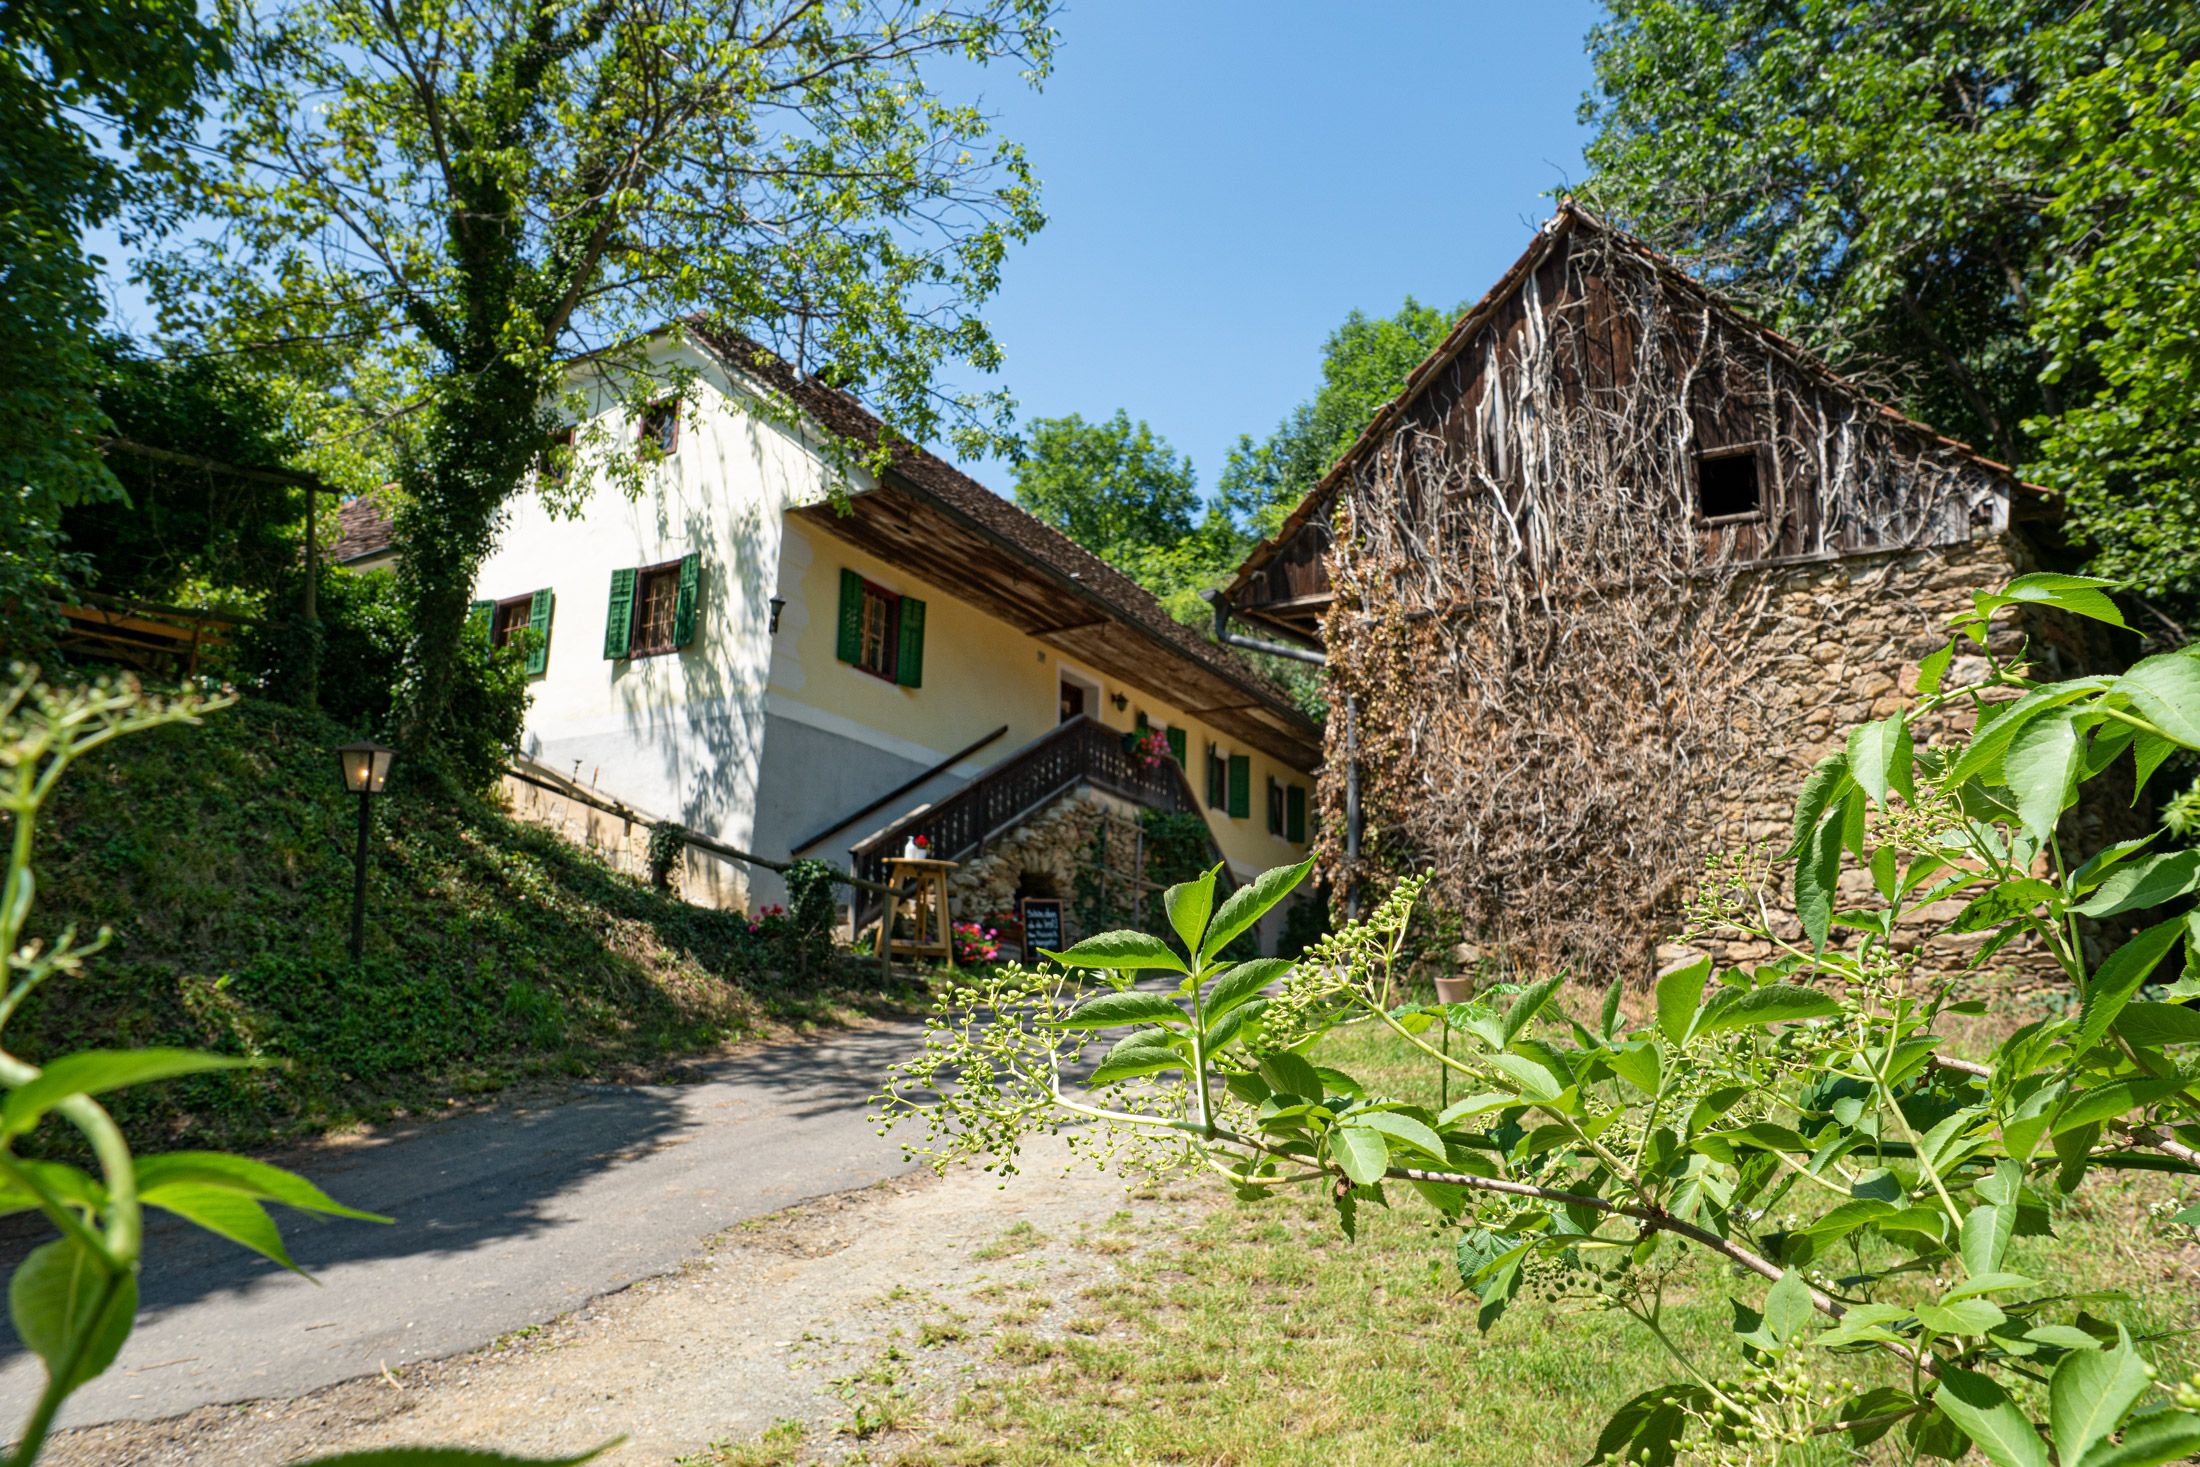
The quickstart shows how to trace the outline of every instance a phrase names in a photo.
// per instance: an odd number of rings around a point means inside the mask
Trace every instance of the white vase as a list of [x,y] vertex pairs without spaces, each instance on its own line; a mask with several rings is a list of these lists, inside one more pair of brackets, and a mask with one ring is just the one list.
[[905,844],[904,859],[913,860],[925,859],[927,855],[926,850],[918,845],[912,838]]

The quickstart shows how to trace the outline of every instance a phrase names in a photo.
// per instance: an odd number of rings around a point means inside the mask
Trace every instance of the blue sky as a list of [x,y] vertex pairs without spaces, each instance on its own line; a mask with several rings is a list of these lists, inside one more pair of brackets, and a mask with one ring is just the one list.
[[[1576,0],[1521,4],[1242,3],[1238,0],[1082,0],[1063,13],[1057,72],[1036,95],[1002,75],[987,81],[1002,132],[1025,145],[1043,185],[1049,227],[1009,258],[1003,289],[985,311],[1007,353],[1002,379],[1027,416],[1106,416],[1121,406],[1192,457],[1206,493],[1240,432],[1260,437],[1317,386],[1321,341],[1353,309],[1389,315],[1408,294],[1447,307],[1477,298],[1522,249],[1552,203],[1544,193],[1584,174],[1576,109],[1592,78],[1583,43],[1602,7]],[[964,466],[999,492],[1012,490],[1009,467],[996,460]]]

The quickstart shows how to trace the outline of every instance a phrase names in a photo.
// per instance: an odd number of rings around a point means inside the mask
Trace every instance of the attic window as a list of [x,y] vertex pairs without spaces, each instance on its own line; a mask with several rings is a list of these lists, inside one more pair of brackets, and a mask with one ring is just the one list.
[[1761,510],[1761,495],[1755,450],[1726,451],[1700,456],[1697,465],[1697,490],[1699,517],[1702,522],[1714,524],[1758,514]]
[[654,447],[662,454],[669,455],[677,451],[679,436],[679,399],[667,398],[651,404],[640,419],[639,440]]

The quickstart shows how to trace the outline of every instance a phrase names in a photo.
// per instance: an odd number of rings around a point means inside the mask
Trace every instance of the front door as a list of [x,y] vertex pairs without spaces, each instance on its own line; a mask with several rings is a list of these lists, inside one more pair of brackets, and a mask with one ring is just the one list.
[[1065,723],[1086,712],[1086,690],[1080,685],[1065,679],[1060,682],[1060,711],[1059,722]]

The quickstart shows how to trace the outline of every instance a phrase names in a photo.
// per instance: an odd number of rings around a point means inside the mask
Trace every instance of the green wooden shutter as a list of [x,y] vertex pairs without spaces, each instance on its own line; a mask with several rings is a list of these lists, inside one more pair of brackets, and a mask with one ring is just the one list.
[[467,621],[469,631],[478,636],[485,642],[493,643],[495,612],[495,602],[488,600],[476,600],[470,603]]
[[1306,839],[1306,788],[1294,784],[1286,788],[1286,839],[1292,843],[1304,843]]
[[637,570],[629,568],[612,571],[603,656],[608,659],[622,659],[628,655],[632,637]]
[[545,673],[547,667],[548,645],[554,601],[554,592],[546,587],[534,593],[530,609],[529,628],[532,635],[526,661],[526,672],[531,676]]
[[925,618],[925,602],[904,595],[899,602],[899,635],[895,668],[895,680],[899,685],[910,688],[920,688],[922,683]]
[[686,647],[693,641],[697,605],[699,597],[700,553],[688,553],[680,562],[674,617],[674,646]]
[[854,570],[843,569],[840,574],[840,596],[838,626],[837,659],[852,664],[860,662],[862,651],[863,581]]
[[1250,809],[1250,756],[1232,754],[1228,761],[1228,814],[1233,818],[1248,818]]
[[1165,736],[1173,756],[1181,768],[1187,764],[1187,739],[1185,730],[1180,727],[1171,727],[1166,730]]

